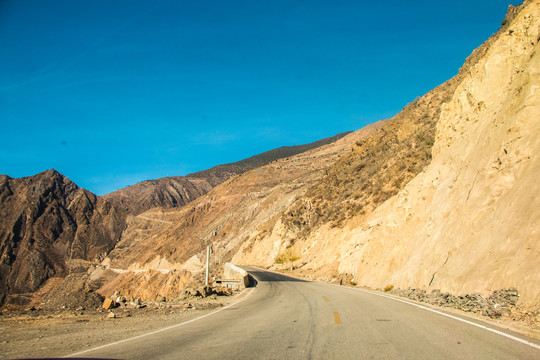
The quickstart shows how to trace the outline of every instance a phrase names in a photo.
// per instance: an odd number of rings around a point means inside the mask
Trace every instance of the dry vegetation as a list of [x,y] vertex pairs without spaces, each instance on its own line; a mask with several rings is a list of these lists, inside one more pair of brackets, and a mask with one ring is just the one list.
[[300,257],[298,253],[294,248],[293,246],[288,246],[287,248],[276,257],[275,262],[277,264],[289,264],[292,272],[293,269],[293,263],[298,260],[300,259]]
[[349,154],[343,157],[334,165],[328,169],[322,181],[309,189],[304,197],[298,199],[282,217],[282,222],[300,237],[305,237],[315,228],[325,223],[330,223],[333,227],[342,226],[344,221],[354,216],[368,213],[386,200],[396,194],[431,162],[431,150],[434,143],[437,124],[442,105],[450,100],[457,87],[467,73],[485,55],[491,44],[502,35],[517,12],[511,9],[502,25],[502,29],[471,54],[456,76],[409,104],[383,127],[363,141],[358,141]]
[[343,221],[357,215],[366,213],[394,195],[427,166],[431,160],[431,149],[433,145],[437,121],[442,103],[446,102],[457,82],[449,81],[409,105],[386,125],[364,141],[358,141],[350,153],[339,160],[335,165],[328,169],[326,175],[322,181],[310,189],[303,198],[298,199],[294,205],[282,217],[283,222],[290,228],[305,234],[319,224],[330,222],[334,226],[341,226]]

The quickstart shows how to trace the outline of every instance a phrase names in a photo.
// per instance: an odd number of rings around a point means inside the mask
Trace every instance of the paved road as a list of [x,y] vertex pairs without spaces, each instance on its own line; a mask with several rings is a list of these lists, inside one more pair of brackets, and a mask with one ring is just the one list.
[[[540,349],[483,329],[410,304],[357,289],[304,281],[250,267],[245,268],[258,280],[258,284],[245,299],[212,315],[167,330],[76,355],[80,357],[130,359],[331,359],[536,359],[540,359]],[[538,347],[539,341],[520,337]]]

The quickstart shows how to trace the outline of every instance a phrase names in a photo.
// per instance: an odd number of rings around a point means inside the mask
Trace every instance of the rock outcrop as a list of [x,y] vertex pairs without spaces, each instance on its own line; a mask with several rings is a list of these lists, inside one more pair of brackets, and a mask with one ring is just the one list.
[[[0,263],[0,305],[9,297],[17,303],[17,295],[36,291],[48,279],[54,277],[63,277],[69,274],[71,261],[78,259],[91,260],[103,258],[114,247],[125,226],[125,216],[116,211],[113,206],[90,192],[79,187],[67,178],[54,170],[49,170],[34,176],[16,179],[0,175]],[[25,302],[25,298],[19,298],[20,302]]]

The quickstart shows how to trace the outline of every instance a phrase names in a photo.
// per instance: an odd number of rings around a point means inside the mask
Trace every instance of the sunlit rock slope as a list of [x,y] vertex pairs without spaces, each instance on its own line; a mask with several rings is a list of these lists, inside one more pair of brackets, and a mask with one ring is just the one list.
[[539,307],[540,303],[540,141],[540,1],[534,0],[515,8],[511,7],[501,30],[471,55],[457,76],[413,103],[370,138],[359,144],[353,152],[330,168],[326,176],[289,206],[278,219],[252,234],[233,258],[234,262],[273,266],[288,253],[300,258],[294,262],[306,274],[346,274],[360,285],[379,288],[389,285],[405,288],[439,289],[457,294],[477,292],[487,295],[494,289],[516,287],[520,291],[522,304]]

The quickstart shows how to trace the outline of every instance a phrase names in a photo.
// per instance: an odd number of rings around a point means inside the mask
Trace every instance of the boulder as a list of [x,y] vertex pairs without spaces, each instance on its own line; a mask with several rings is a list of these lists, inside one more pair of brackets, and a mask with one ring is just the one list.
[[223,287],[216,290],[217,295],[222,296],[228,296],[232,295],[232,291],[231,289]]
[[208,286],[204,286],[198,289],[198,294],[199,292],[200,296],[205,297],[212,296],[210,295],[216,294],[216,292],[212,287]]
[[198,291],[192,288],[185,288],[182,294],[183,299],[184,298],[188,298],[192,297],[201,296],[201,293]]
[[113,308],[116,307],[116,304],[114,300],[110,298],[105,298],[104,302],[103,300],[102,308],[108,310]]

